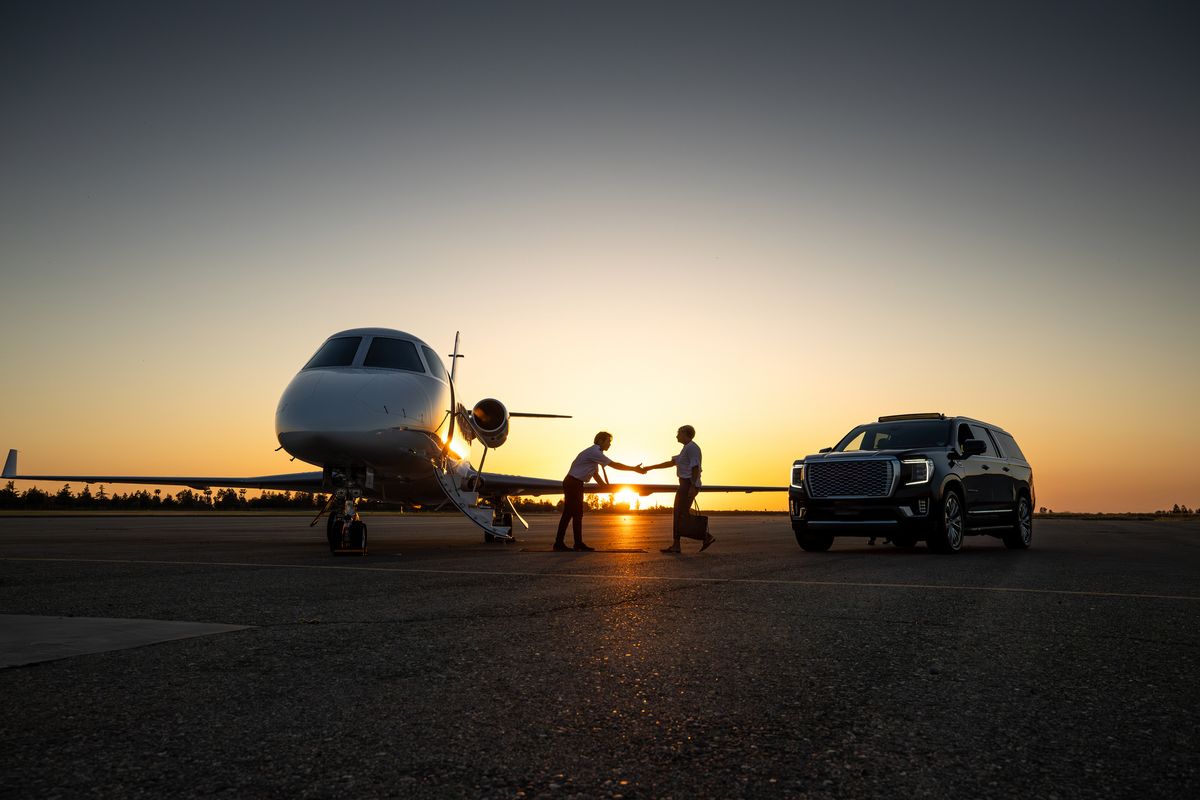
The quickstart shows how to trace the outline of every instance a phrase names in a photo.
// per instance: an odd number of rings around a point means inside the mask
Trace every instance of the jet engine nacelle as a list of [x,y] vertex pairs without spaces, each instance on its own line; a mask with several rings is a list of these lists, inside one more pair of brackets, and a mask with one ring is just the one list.
[[481,442],[488,448],[495,448],[501,446],[507,439],[509,427],[509,412],[503,403],[493,398],[486,398],[475,404],[468,419],[470,429]]

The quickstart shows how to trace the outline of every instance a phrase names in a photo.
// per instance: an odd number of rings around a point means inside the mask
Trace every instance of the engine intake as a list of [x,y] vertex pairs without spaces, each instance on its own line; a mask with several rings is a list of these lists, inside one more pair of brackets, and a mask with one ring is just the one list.
[[470,428],[478,439],[487,447],[494,448],[501,446],[507,439],[509,427],[509,412],[503,403],[493,398],[486,398],[475,404],[468,420]]

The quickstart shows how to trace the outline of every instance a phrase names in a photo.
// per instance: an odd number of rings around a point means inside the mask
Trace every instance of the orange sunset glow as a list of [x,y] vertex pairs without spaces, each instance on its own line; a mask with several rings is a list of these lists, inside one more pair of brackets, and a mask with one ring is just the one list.
[[[1059,65],[1063,43],[934,72],[919,59],[888,59],[892,38],[842,31],[836,48],[799,51],[780,24],[738,38],[741,22],[705,27],[700,39],[642,42],[613,63],[611,42],[549,36],[535,55],[512,43],[528,32],[483,25],[423,50],[365,30],[351,52],[262,33],[194,63],[170,44],[187,32],[172,27],[156,45],[84,25],[67,32],[121,58],[79,61],[52,21],[14,37],[6,48],[21,67],[22,90],[6,95],[0,309],[0,450],[19,448],[25,473],[260,475],[309,469],[277,451],[272,419],[282,389],[332,331],[377,324],[423,338],[446,360],[461,330],[458,400],[498,397],[511,410],[572,415],[570,419],[513,419],[508,443],[488,455],[486,470],[558,480],[599,429],[615,434],[609,456],[628,464],[660,462],[678,452],[675,429],[695,425],[707,484],[786,485],[790,464],[882,414],[931,411],[979,417],[1011,431],[1033,464],[1038,506],[1060,511],[1145,511],[1200,503],[1200,428],[1189,423],[1200,403],[1196,165],[1190,97],[1171,99],[1169,82],[1145,79],[1155,92],[1105,90],[1151,67],[1116,55],[1081,78]],[[705,508],[784,510],[785,494],[704,496]],[[673,484],[671,469],[628,480]]]

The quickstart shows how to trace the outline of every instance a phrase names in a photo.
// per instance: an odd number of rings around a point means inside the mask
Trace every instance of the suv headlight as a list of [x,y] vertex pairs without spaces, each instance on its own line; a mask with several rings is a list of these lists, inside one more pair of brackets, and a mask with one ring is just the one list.
[[906,486],[923,484],[930,481],[933,471],[933,463],[931,459],[925,458],[918,459],[907,459],[902,461],[902,477]]
[[802,462],[794,463],[792,468],[791,483],[792,486],[799,488],[803,486],[804,474],[804,465]]

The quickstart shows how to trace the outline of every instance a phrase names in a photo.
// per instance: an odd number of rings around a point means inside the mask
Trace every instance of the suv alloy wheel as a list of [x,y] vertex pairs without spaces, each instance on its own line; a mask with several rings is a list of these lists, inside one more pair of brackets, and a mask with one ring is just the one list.
[[834,538],[832,534],[813,532],[809,531],[805,522],[793,524],[793,528],[797,542],[802,549],[807,552],[826,552],[831,548]]
[[941,512],[935,524],[935,528],[930,534],[927,542],[929,549],[935,552],[951,554],[959,552],[962,548],[965,522],[962,503],[956,490],[951,490],[946,492],[941,504]]
[[1006,547],[1010,549],[1026,549],[1030,547],[1032,540],[1032,507],[1028,498],[1022,494],[1018,500],[1014,522],[1013,529],[1004,535],[1003,540]]

